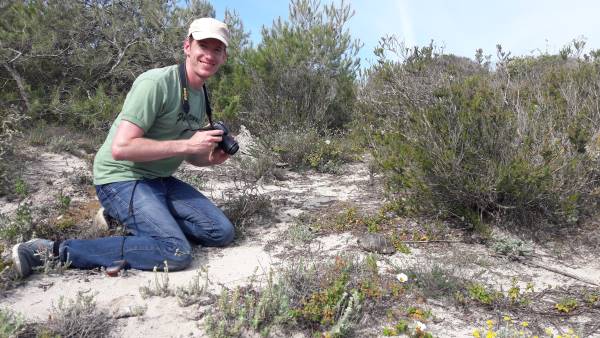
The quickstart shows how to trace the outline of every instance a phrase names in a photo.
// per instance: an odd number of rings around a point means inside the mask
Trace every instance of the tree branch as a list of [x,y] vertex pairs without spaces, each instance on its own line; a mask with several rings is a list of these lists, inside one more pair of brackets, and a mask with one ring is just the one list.
[[26,111],[30,111],[31,107],[28,96],[27,92],[24,85],[24,81],[20,75],[10,64],[5,62],[4,64],[3,62],[3,67],[7,70],[12,77],[15,82],[16,82],[19,93],[25,105],[26,109]]

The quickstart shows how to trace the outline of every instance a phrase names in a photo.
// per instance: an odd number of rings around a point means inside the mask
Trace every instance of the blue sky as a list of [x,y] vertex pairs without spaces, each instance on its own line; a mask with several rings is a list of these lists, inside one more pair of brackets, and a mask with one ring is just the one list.
[[[510,51],[512,55],[537,55],[542,52],[557,53],[559,49],[575,38],[585,37],[587,49],[600,49],[600,1],[588,0],[482,0],[478,1],[470,0],[349,0],[350,5],[355,11],[355,15],[350,21],[348,27],[354,38],[360,39],[364,45],[360,53],[364,67],[374,60],[372,52],[380,37],[393,33],[406,42],[407,46],[425,46],[433,39],[437,46],[444,46],[444,52],[473,58],[476,48],[482,48],[485,54],[496,54],[495,44],[502,44],[504,51]],[[288,0],[213,0],[212,3],[216,10],[218,19],[222,19],[226,8],[235,9],[239,14],[247,30],[251,31],[255,46],[260,40],[262,26],[271,26],[274,19],[280,16],[284,18],[288,17]],[[331,2],[323,0],[322,4]]]

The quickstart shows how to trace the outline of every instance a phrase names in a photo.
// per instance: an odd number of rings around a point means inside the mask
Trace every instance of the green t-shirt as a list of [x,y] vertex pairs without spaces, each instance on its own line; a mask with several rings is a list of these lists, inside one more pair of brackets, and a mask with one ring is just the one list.
[[113,123],[106,139],[96,155],[93,168],[94,184],[98,185],[108,183],[146,178],[168,177],[176,170],[183,160],[183,156],[178,156],[155,161],[143,162],[120,161],[112,159],[111,146],[118,126],[121,120],[126,120],[135,124],[144,130],[144,137],[156,140],[164,140],[187,139],[194,133],[189,129],[197,129],[204,126],[205,112],[204,92],[189,89],[189,98],[190,110],[188,115],[184,112],[181,102],[181,85],[179,80],[178,65],[166,67],[150,70],[140,75],[135,81],[125,100],[122,110]]

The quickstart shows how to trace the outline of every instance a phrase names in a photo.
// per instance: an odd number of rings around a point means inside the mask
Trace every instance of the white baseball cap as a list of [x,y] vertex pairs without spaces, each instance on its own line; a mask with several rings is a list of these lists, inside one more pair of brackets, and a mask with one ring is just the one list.
[[190,35],[196,40],[202,40],[212,38],[217,39],[224,43],[228,47],[229,31],[227,25],[220,21],[213,18],[206,17],[194,20],[190,25],[188,33],[188,38]]

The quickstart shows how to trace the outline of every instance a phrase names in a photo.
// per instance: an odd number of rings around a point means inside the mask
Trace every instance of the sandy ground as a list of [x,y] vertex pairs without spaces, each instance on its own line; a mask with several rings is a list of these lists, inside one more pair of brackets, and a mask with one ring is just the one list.
[[[246,238],[227,248],[195,248],[193,266],[181,272],[169,273],[169,285],[173,288],[188,285],[201,267],[207,269],[210,290],[217,294],[222,287],[230,288],[247,283],[252,275],[264,275],[271,269],[285,264],[290,244],[283,240],[285,231],[299,214],[343,202],[374,210],[383,203],[383,197],[368,171],[364,162],[346,166],[341,175],[312,173],[302,174],[286,172],[287,179],[264,184],[259,189],[261,193],[268,193],[274,202],[274,216],[267,219],[257,221]],[[175,297],[143,299],[138,288],[154,281],[155,273],[130,270],[122,277],[110,277],[99,271],[69,270],[61,275],[34,274],[21,286],[1,296],[0,305],[22,313],[29,320],[39,322],[46,320],[52,306],[57,304],[61,297],[72,298],[83,291],[95,294],[97,305],[119,318],[137,306],[147,306],[144,315],[117,319],[115,335],[121,337],[204,337],[205,333],[197,314],[208,309],[196,306],[180,307]],[[531,282],[537,288],[600,284],[600,261],[596,255],[584,254],[573,256],[568,260],[559,260],[553,253],[537,248],[531,261],[582,278],[580,280],[542,268],[523,264],[494,256],[490,249],[478,243],[441,243],[437,245],[412,245],[410,254],[397,253],[386,257],[387,263],[382,262],[382,269],[389,271],[434,261],[444,263],[460,261],[466,275],[478,275],[480,279],[507,289],[513,276],[523,282]],[[58,188],[76,199],[85,199],[89,195],[72,183],[89,170],[86,162],[72,155],[41,154],[36,165],[23,175],[30,181],[37,179],[40,183],[31,198],[34,203],[51,203]],[[427,325],[427,330],[439,337],[470,337],[475,321],[486,317],[475,314],[467,315],[447,304],[431,301],[427,304],[436,319]],[[311,245],[327,255],[354,252],[364,254],[356,244],[356,238],[349,233],[318,237]],[[186,167],[182,171],[187,174],[196,172],[207,181],[202,192],[218,201],[233,185],[222,172]],[[17,205],[3,200],[0,211],[6,213],[13,212]],[[381,326],[374,325],[373,332],[382,332]]]

